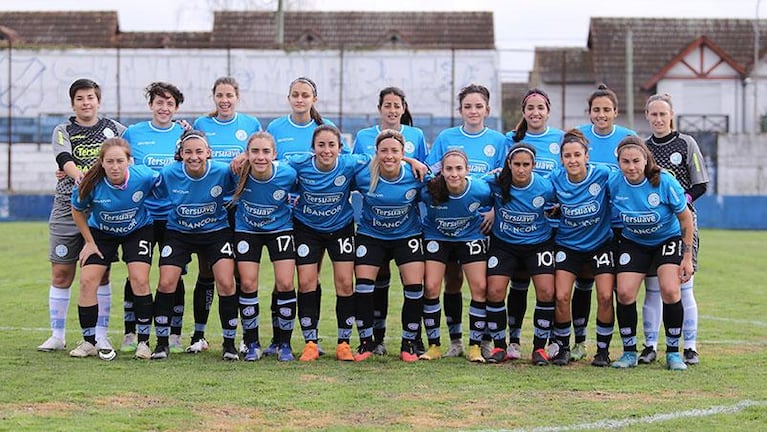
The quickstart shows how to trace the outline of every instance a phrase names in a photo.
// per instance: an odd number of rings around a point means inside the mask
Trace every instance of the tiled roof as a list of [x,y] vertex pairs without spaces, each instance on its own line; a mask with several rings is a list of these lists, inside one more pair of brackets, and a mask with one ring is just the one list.
[[119,46],[123,48],[210,48],[211,32],[126,32],[120,34],[118,38]]
[[595,81],[592,56],[590,51],[585,48],[574,47],[558,48],[541,48],[539,47],[535,49],[535,60],[534,73],[538,81],[549,83],[562,83],[563,67],[565,74],[565,81],[569,83],[594,83]]
[[110,47],[114,45],[116,36],[118,32],[118,17],[116,11],[80,11],[70,12],[59,11],[57,12],[0,12],[0,25],[16,32],[18,39],[13,41],[16,46],[65,46],[88,47]]

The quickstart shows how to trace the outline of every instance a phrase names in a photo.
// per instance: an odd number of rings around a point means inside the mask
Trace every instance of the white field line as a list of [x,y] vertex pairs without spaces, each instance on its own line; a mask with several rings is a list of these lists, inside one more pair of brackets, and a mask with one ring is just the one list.
[[658,414],[637,418],[611,419],[566,426],[546,426],[529,429],[511,429],[491,430],[495,432],[559,432],[589,430],[599,430],[623,428],[634,425],[645,424],[652,424],[684,418],[694,418],[711,416],[716,415],[727,415],[734,414],[750,407],[767,407],[767,401],[763,401],[743,400],[733,405],[725,406],[715,406],[703,409],[694,409],[662,414]]
[[700,315],[698,319],[704,319],[708,320],[729,322],[741,324],[753,325],[756,326],[767,327],[767,322],[762,321],[750,320],[735,319],[729,318],[706,315]]

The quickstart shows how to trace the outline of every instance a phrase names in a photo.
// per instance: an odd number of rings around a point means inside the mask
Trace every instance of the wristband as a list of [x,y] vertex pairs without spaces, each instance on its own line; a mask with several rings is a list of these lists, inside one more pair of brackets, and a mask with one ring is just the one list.
[[693,202],[693,198],[689,193],[685,193],[685,196],[688,204],[691,204]]

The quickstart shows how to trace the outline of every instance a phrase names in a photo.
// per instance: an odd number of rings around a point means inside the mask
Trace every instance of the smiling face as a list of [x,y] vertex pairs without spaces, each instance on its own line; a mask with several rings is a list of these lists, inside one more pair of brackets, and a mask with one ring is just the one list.
[[162,128],[167,128],[172,122],[173,117],[178,110],[178,107],[175,99],[168,93],[166,93],[161,96],[154,96],[152,100],[149,104],[149,108],[152,113],[152,124]]
[[311,108],[317,101],[317,97],[314,95],[312,86],[305,82],[297,81],[291,86],[288,98],[294,118],[299,119],[307,119]]
[[405,111],[402,99],[398,95],[390,93],[384,96],[381,104],[379,108],[380,124],[382,129],[391,129],[398,130],[400,127],[400,120]]
[[127,170],[130,160],[130,159],[124,148],[117,146],[112,146],[105,151],[101,162],[107,178],[110,183],[114,185],[118,185],[125,182]]
[[187,173],[188,174],[194,177],[200,177],[205,173],[207,166],[207,159],[209,159],[211,155],[210,149],[205,141],[199,138],[190,138],[182,142],[182,148],[180,153]]
[[652,130],[654,136],[659,137],[663,137],[671,133],[671,123],[674,113],[668,103],[662,100],[656,100],[649,103],[645,113]]
[[528,185],[530,183],[532,174],[535,164],[533,157],[529,152],[520,150],[515,152],[507,162],[512,174],[512,183],[516,186],[520,187]]
[[562,145],[561,150],[561,161],[568,174],[568,178],[573,181],[579,181],[586,177],[587,169],[587,165],[589,157],[585,147],[581,142],[567,142]]
[[589,113],[589,117],[597,132],[603,135],[608,134],[612,131],[617,113],[617,109],[610,98],[606,96],[595,97],[593,101],[592,101]]
[[489,116],[490,110],[487,102],[482,94],[478,93],[470,93],[465,95],[465,96],[461,102],[460,113],[462,117],[464,129],[470,132],[477,132],[484,128],[484,121]]
[[248,158],[251,168],[251,175],[259,179],[265,179],[271,177],[272,173],[272,162],[276,156],[276,150],[273,142],[265,138],[253,138],[248,145],[247,152]]
[[233,85],[223,83],[216,86],[213,95],[218,115],[216,117],[222,120],[227,120],[234,117],[239,96],[238,97],[238,92]]
[[385,138],[378,144],[376,152],[376,157],[379,162],[380,172],[384,177],[391,178],[397,177],[400,173],[401,163],[403,155],[403,144],[395,138]]
[[645,168],[647,164],[647,159],[642,151],[639,147],[629,145],[621,150],[620,154],[618,155],[619,165],[623,174],[630,183],[635,184],[641,183],[645,178]]
[[84,88],[76,91],[73,98],[72,107],[77,122],[81,124],[88,125],[95,124],[98,118],[98,113],[100,106],[100,101],[95,89],[89,88]]
[[535,93],[529,96],[528,96],[523,107],[523,116],[527,123],[529,132],[536,133],[543,132],[545,128],[550,115],[550,111],[543,96]]
[[331,131],[324,130],[317,133],[313,142],[313,148],[317,168],[323,171],[328,171],[334,168],[340,152],[340,142],[338,136]]
[[446,182],[448,190],[452,193],[458,194],[464,191],[466,186],[466,178],[468,171],[465,159],[458,155],[449,155],[443,159],[441,172]]

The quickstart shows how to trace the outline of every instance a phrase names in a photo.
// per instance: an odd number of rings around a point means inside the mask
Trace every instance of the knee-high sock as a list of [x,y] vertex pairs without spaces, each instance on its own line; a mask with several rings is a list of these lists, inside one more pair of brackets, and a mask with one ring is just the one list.
[[530,279],[511,280],[511,286],[507,298],[507,317],[510,337],[509,342],[520,344],[521,330],[527,307],[527,300],[528,288],[530,283]]
[[170,326],[171,328],[171,334],[177,335],[181,335],[183,324],[183,318],[185,306],[185,287],[183,279],[180,277],[176,288]]
[[302,332],[305,342],[317,342],[318,338],[317,323],[317,304],[318,296],[316,291],[313,291],[304,293],[299,292],[297,296],[297,311]]
[[78,306],[78,310],[79,320],[84,340],[92,344],[96,345],[96,331],[98,316],[98,305],[86,306]]
[[571,307],[573,323],[573,330],[575,343],[585,342],[587,335],[587,329],[591,307],[591,295],[594,284],[594,279],[588,279],[578,278],[576,280],[572,298]]
[[282,292],[278,292],[276,299],[277,303],[278,323],[279,330],[278,337],[278,343],[291,345],[290,344],[295,321],[297,305],[296,295],[295,291],[290,291]]
[[174,293],[165,293],[159,292],[155,295],[154,308],[154,318],[155,332],[157,340],[157,345],[168,346],[168,339],[170,332],[170,318],[174,296]]
[[65,341],[66,322],[71,293],[71,287],[59,288],[50,285],[49,292],[49,311],[50,325],[52,332],[52,336],[53,336]]
[[645,346],[651,346],[657,351],[659,333],[662,315],[662,301],[659,282],[657,276],[645,277],[645,297],[642,310],[643,320],[643,330],[645,337]]
[[95,331],[97,340],[106,337],[107,335],[110,320],[111,308],[111,300],[112,296],[111,289],[111,282],[104,285],[100,285],[97,290],[98,312],[98,316]]
[[258,296],[258,291],[247,293],[243,292],[239,294],[239,309],[243,331],[243,339],[246,345],[255,342],[259,342],[259,318],[260,312]]
[[124,308],[124,334],[136,333],[136,319],[134,306],[135,302],[134,296],[129,278],[126,278],[124,286],[124,300],[123,304]]
[[337,343],[339,344],[344,342],[349,343],[351,338],[352,331],[354,323],[354,301],[353,296],[336,296],[336,309],[335,307],[338,330],[337,335]]
[[237,329],[238,317],[238,298],[236,294],[228,296],[223,296],[219,295],[219,314],[222,330],[223,346],[228,347],[233,347]]
[[424,298],[423,303],[423,321],[428,342],[429,345],[440,345],[441,308],[439,298],[432,299]]
[[462,308],[463,298],[461,293],[443,293],[444,312],[451,341],[452,340],[460,340],[462,337]]
[[666,352],[678,352],[680,347],[680,337],[682,329],[682,324],[684,320],[684,309],[681,300],[675,303],[664,303],[663,310],[663,317],[666,339]]
[[404,301],[401,313],[402,331],[402,340],[415,340],[418,336],[420,332],[420,326],[422,318],[423,308],[423,294],[424,292],[422,284],[408,284],[403,287]]
[[374,312],[373,329],[374,340],[376,344],[384,342],[386,330],[386,321],[388,314],[388,302],[390,283],[391,282],[390,275],[385,276],[387,277],[378,277],[375,281],[374,299],[373,314]]
[[133,300],[135,313],[135,323],[138,342],[148,342],[150,337],[152,316],[153,312],[153,302],[151,293],[143,296],[133,296]]
[[636,301],[625,305],[618,302],[616,308],[616,314],[619,328],[619,332],[621,336],[624,352],[637,352],[637,347],[636,346],[637,342],[636,338],[637,316]]
[[372,344],[373,338],[373,320],[374,292],[375,288],[373,280],[361,278],[356,280],[356,283],[353,296],[354,314],[361,344]]
[[555,302],[553,301],[546,302],[542,301],[536,301],[534,313],[534,327],[533,350],[544,349],[551,336],[552,327],[555,313]]
[[479,345],[481,342],[485,331],[487,319],[486,303],[473,300],[470,303],[469,314],[470,322],[469,345]]
[[693,293],[694,277],[681,286],[681,299],[684,310],[683,337],[684,339],[684,349],[690,349],[697,350],[696,344],[697,340],[698,316],[698,307]]
[[205,332],[213,299],[215,282],[213,278],[198,278],[195,285],[193,296],[193,312],[195,324],[194,334],[192,338],[195,341],[203,337]]
[[487,328],[496,348],[501,348],[506,349],[507,346],[506,339],[507,313],[504,301],[495,302],[487,301],[486,304],[486,310]]

